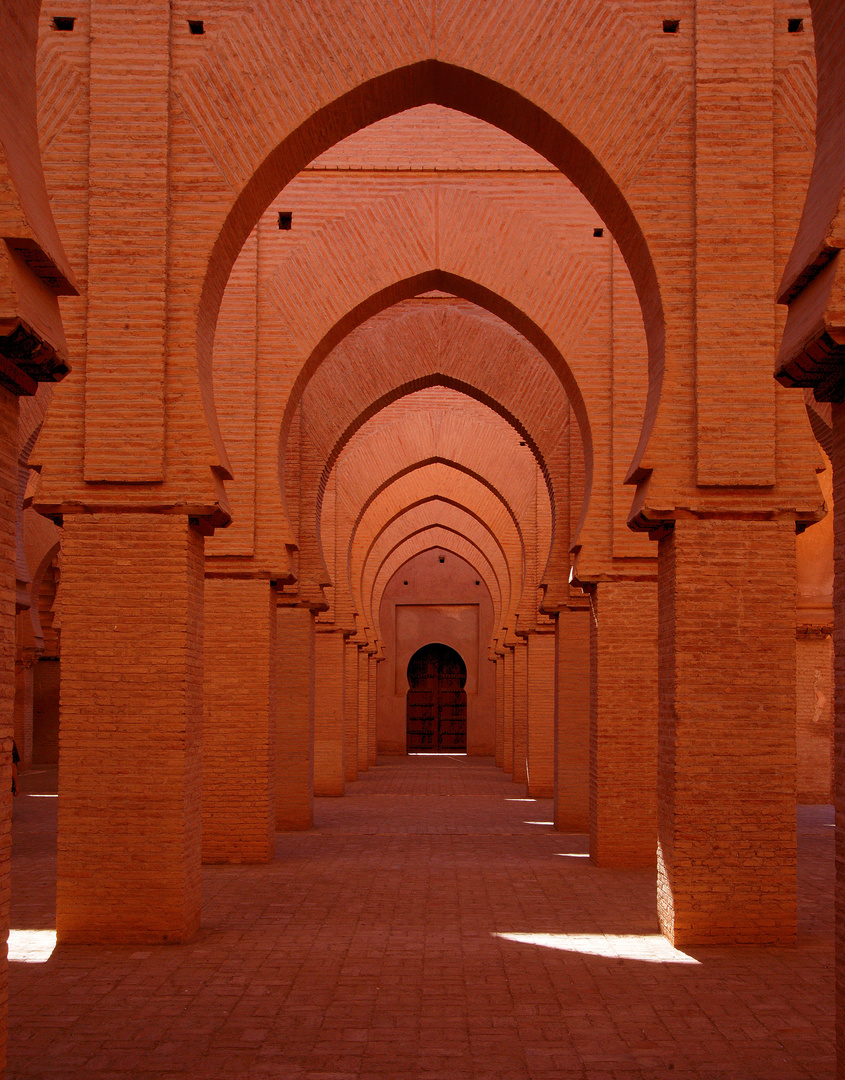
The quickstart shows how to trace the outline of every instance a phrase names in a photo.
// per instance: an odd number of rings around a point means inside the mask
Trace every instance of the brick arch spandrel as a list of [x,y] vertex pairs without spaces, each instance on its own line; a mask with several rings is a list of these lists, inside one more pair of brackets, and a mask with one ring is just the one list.
[[[364,496],[372,477],[371,462],[381,462],[380,444],[371,442],[374,426],[388,425],[387,442],[403,447],[400,455],[393,454],[393,464],[434,456],[457,457],[468,451],[465,463],[475,462],[476,471],[483,471],[523,516],[527,511],[529,498],[535,497],[533,469],[524,467],[535,459],[525,439],[520,446],[521,424],[514,431],[506,412],[499,423],[482,422],[503,414],[489,409],[483,398],[468,395],[468,387],[437,377],[432,386],[410,384],[402,398],[385,395],[379,412],[360,428],[355,427],[350,441],[344,444],[351,450],[345,473],[351,473]],[[569,574],[568,451],[566,402],[563,398],[559,430],[549,432],[548,451],[555,474],[546,469],[541,498],[547,503],[550,523],[556,509],[561,528],[557,538],[558,574],[564,582]],[[316,521],[314,537],[321,536],[322,490],[331,469],[325,467],[318,488],[303,469],[303,519]],[[309,561],[317,557],[310,549],[308,531],[302,537],[300,564],[302,576],[308,576]],[[330,398],[321,407],[309,399],[305,415],[325,416]],[[545,568],[550,558],[552,536],[549,529],[546,547],[539,556]],[[362,430],[370,436],[356,446],[355,433]],[[343,400],[345,384],[341,383],[336,399]],[[306,456],[310,464],[317,464],[309,450]],[[536,468],[546,464],[541,458]],[[496,435],[491,441],[491,426]]]
[[507,603],[512,589],[511,574],[506,552],[496,531],[474,509],[440,494],[428,496],[405,508],[384,524],[371,538],[365,550],[357,552],[354,561],[350,559],[350,580],[354,577],[359,587],[369,564],[378,566],[385,556],[405,535],[429,527],[434,519],[444,526],[467,535],[484,553],[487,560],[495,569],[497,587]]
[[[632,141],[609,138],[610,132],[596,121],[602,106],[618,119],[620,111],[618,55],[608,73],[614,94],[603,93],[594,68],[573,55],[569,39],[564,50],[574,64],[570,72],[561,72],[559,56],[555,61],[556,80],[536,71],[547,92],[556,87],[554,110],[552,114],[490,75],[431,59],[385,72],[358,85],[316,111],[310,108],[298,127],[291,129],[289,117],[274,130],[271,103],[263,101],[262,128],[267,154],[261,159],[258,151],[231,180],[241,191],[215,238],[209,257],[200,307],[200,325],[206,315],[212,326],[228,274],[240,248],[261,214],[283,188],[314,158],[349,134],[380,119],[422,104],[435,103],[475,116],[510,133],[548,159],[582,191],[617,238],[635,280],[649,327],[663,319],[655,269],[643,232],[623,194],[599,159],[614,160],[617,169]],[[645,99],[651,98],[653,133],[638,148],[649,143],[648,157],[674,121],[680,98],[666,98],[666,84],[680,81],[664,68],[641,35],[641,58],[654,57],[650,73],[658,80],[652,83],[630,67],[630,53],[624,66],[637,91],[631,98],[647,116]],[[568,77],[580,84],[588,65],[591,71],[589,100],[592,116],[584,137],[606,143],[598,157],[554,115],[571,114],[581,103],[562,91]],[[204,106],[207,89],[201,91],[201,65],[194,69],[193,85]],[[245,117],[243,127],[231,130],[252,132],[256,124]],[[612,6],[598,1],[608,19],[613,19]],[[233,144],[228,142],[222,160],[231,161]],[[523,79],[532,64],[524,56],[521,63]],[[287,87],[285,105],[296,107]],[[368,60],[374,42],[368,41],[364,58]],[[291,42],[286,35],[285,54],[290,56]],[[228,121],[236,124],[237,108],[233,109]],[[226,74],[237,81],[237,71],[226,69]],[[187,103],[190,92],[179,97]],[[637,140],[645,133],[639,128]]]
[[[384,544],[373,549],[370,559],[362,570],[361,593],[365,600],[365,608],[372,619],[376,619],[380,601],[380,588],[393,572],[389,567],[395,565],[396,553],[415,538],[426,538],[434,529],[451,536],[452,542],[471,549],[475,552],[470,562],[479,570],[493,601],[496,627],[503,624],[507,610],[507,598],[502,591],[501,582],[510,573],[501,552],[490,544],[490,533],[470,514],[454,514],[452,522],[441,514],[415,528],[413,509],[399,524],[398,536],[384,535]],[[383,637],[377,627],[377,636]],[[429,546],[437,546],[438,541]]]
[[[590,342],[585,333],[607,282],[594,268],[568,250],[537,222],[514,217],[505,207],[464,196],[453,221],[470,253],[453,244],[450,254],[439,253],[440,269],[431,268],[436,256],[430,243],[421,248],[404,245],[410,222],[418,222],[423,212],[407,200],[377,200],[362,223],[361,210],[346,227],[354,242],[346,246],[347,231],[334,231],[324,238],[325,247],[315,246],[286,264],[276,293],[279,318],[288,320],[276,363],[288,372],[301,365],[294,381],[285,383],[278,375],[272,389],[275,400],[285,404],[280,419],[280,473],[284,473],[284,455],[288,430],[305,388],[329,354],[360,325],[391,306],[436,288],[457,295],[484,309],[512,327],[544,358],[557,376],[572,407],[584,442],[585,472],[589,487],[593,476],[594,442],[591,423],[593,412],[601,417],[609,411],[604,376],[594,340]],[[313,284],[327,265],[343,264],[342,281],[331,280],[334,288],[315,294]],[[390,280],[390,273],[398,245],[408,278]],[[388,259],[373,260],[372,251],[386,251]],[[554,281],[549,276],[550,266],[556,267]],[[576,358],[571,364],[567,353],[572,352]],[[427,210],[433,220],[433,202]]]
[[382,633],[380,616],[382,599],[391,581],[397,577],[403,566],[416,556],[434,549],[441,549],[464,560],[478,576],[480,587],[486,591],[494,609],[492,642],[497,635],[499,623],[496,612],[496,598],[485,572],[486,568],[483,556],[469,540],[449,530],[433,527],[426,532],[417,534],[398,547],[380,570],[371,590],[372,631],[375,640],[382,651],[386,635]]
[[[471,302],[480,302],[483,307],[494,312],[498,316],[509,316],[506,320],[541,353],[547,358],[553,356],[563,363],[562,357],[543,333],[505,302],[481,288],[463,280],[458,281],[438,271],[404,283],[410,296],[431,287],[441,284],[459,295],[465,292],[470,293]],[[548,433],[549,448],[544,452],[551,458],[560,455],[564,442],[560,436],[568,421],[568,408],[564,408],[566,402],[571,403],[574,394],[576,415],[580,414],[579,427],[582,435],[587,431],[584,448],[585,466],[584,474],[585,480],[580,489],[586,491],[589,486],[593,460],[591,438],[589,434],[589,422],[586,417],[585,407],[578,388],[571,385],[571,393],[563,395],[552,386],[546,387],[552,397],[557,396],[561,406],[560,427],[554,431],[554,409],[550,412],[550,402],[538,403],[537,408],[545,416],[544,428]],[[561,589],[565,590],[568,573],[568,538],[562,529],[560,533],[559,573]],[[295,390],[287,403],[286,418],[282,424],[282,441],[285,437],[285,427],[291,423],[296,412],[294,404],[298,399]],[[309,362],[316,369],[322,358],[322,353],[330,351],[331,340],[324,339],[319,350],[313,353]],[[315,564],[305,576],[319,579],[321,571],[315,553],[310,560]],[[355,313],[350,329],[366,318],[367,312],[362,310]],[[306,465],[306,471],[316,463],[319,456],[306,447],[310,457]],[[331,337],[337,336],[339,342],[344,339],[345,327],[334,327]],[[587,499],[586,495],[581,507],[581,522],[585,515]],[[601,498],[609,503],[610,491],[602,492]],[[379,302],[375,310],[380,310],[380,302],[386,302],[386,296],[376,297]],[[300,453],[296,468],[303,469],[303,458]],[[486,379],[495,392],[495,373],[493,378]],[[280,454],[280,470],[284,470],[284,457]],[[560,503],[568,504],[560,491]],[[300,376],[300,381],[307,385],[307,378]],[[542,383],[539,379],[537,390],[542,391]],[[300,517],[300,531],[304,519]],[[300,534],[307,543],[307,535]],[[609,456],[609,451],[605,448],[605,456]],[[605,409],[609,406],[604,402]],[[307,555],[306,563],[310,562]]]
[[[663,310],[653,260],[637,217],[610,175],[583,143],[528,99],[507,89],[484,75],[431,60],[384,74],[356,88],[315,114],[272,149],[242,190],[215,240],[213,250],[205,258],[206,271],[197,322],[197,341],[204,398],[212,425],[214,416],[208,367],[216,314],[228,274],[242,243],[270,201],[309,160],[339,138],[381,117],[432,101],[476,115],[524,140],[574,180],[615,234],[637,285],[650,344],[653,393],[649,413],[649,424],[655,412],[663,366]],[[658,78],[653,86],[638,85],[632,101],[654,96],[650,120],[659,117],[647,157],[651,154],[674,121],[680,96],[666,97],[665,88],[675,77],[657,61],[646,65]],[[653,40],[634,31],[632,40],[637,40],[651,58]],[[615,138],[604,149],[612,156],[618,153],[623,142]],[[572,108],[573,101],[563,94],[558,105],[565,111]],[[583,79],[583,59],[579,59],[572,78]],[[590,110],[597,108],[596,84],[591,85]],[[631,54],[626,52],[625,69],[641,82],[643,67],[635,77],[628,64]],[[619,56],[612,66],[614,87],[618,82]],[[193,250],[203,259],[203,247],[192,240]],[[612,6],[601,6],[607,18],[614,19]],[[540,78],[547,91],[558,81]],[[618,114],[619,97],[609,107]],[[662,216],[662,211],[653,215],[655,227]],[[594,134],[609,130],[602,125]],[[265,130],[273,132],[272,121]]]
[[[361,524],[373,499],[401,477],[411,477],[410,481],[431,484],[436,477],[442,485],[441,492],[463,502],[462,485],[478,482],[496,496],[493,505],[509,516],[521,537],[529,531],[534,511],[536,463],[526,448],[518,446],[518,440],[509,425],[472,400],[452,391],[426,390],[410,396],[384,409],[352,440],[337,464],[338,503],[343,504],[346,527],[361,534]],[[429,462],[448,463],[451,473],[435,467],[415,476]],[[398,498],[398,489],[394,489],[390,498]]]
[[[0,207],[0,234],[11,246],[24,252],[26,260],[55,295],[75,295],[77,291],[73,273],[63,247],[51,209],[43,168],[39,140],[35,72],[40,0],[17,0],[0,5],[0,38],[3,42],[3,77],[0,81]],[[58,309],[54,302],[52,309],[55,322],[48,330],[56,334],[54,344],[64,350],[63,359],[68,360]]]
[[[458,392],[431,389],[414,393],[386,408],[364,426],[339,459],[339,500],[345,507],[341,515],[354,541],[350,548],[350,566],[364,558],[360,548],[365,536],[361,524],[374,492],[378,494],[386,485],[436,459],[449,462],[469,476],[481,479],[495,499],[488,498],[481,518],[491,526],[497,521],[510,528],[503,514],[507,511],[522,543],[523,529],[531,544],[537,543],[532,531],[538,468],[527,447],[520,447],[515,432],[504,420]],[[428,473],[424,482],[430,483],[433,474],[442,481],[441,493],[463,501],[460,474]],[[548,493],[542,484],[541,498],[548,504]],[[542,554],[543,565],[548,555],[548,547]],[[343,532],[338,543],[343,546]]]
[[[421,462],[449,459],[485,481],[507,504],[516,518],[526,517],[533,505],[536,462],[527,447],[520,447],[518,435],[505,420],[476,400],[456,391],[440,387],[433,387],[411,393],[387,406],[365,424],[348,444],[336,463],[339,497],[347,508],[347,520],[351,523],[358,519],[375,492],[397,475],[418,467]],[[303,529],[303,542],[308,541],[310,529]]]
[[[303,399],[307,403],[308,433],[326,463],[316,489],[315,518],[319,522],[324,484],[340,452],[357,431],[374,415],[396,399],[429,386],[439,385],[463,392],[503,416],[535,454],[549,490],[555,522],[560,528],[559,545],[568,574],[569,526],[568,440],[569,404],[561,384],[539,352],[509,326],[487,311],[462,302],[410,300],[375,317],[351,333],[325,360],[307,386]],[[313,484],[312,478],[301,477],[303,483]]]
[[356,523],[349,539],[349,579],[353,588],[353,599],[359,611],[364,602],[363,596],[354,594],[359,587],[353,567],[363,565],[365,553],[379,533],[395,519],[419,503],[430,502],[442,496],[444,491],[460,492],[460,504],[475,517],[483,522],[487,531],[495,536],[502,550],[509,573],[510,595],[507,608],[514,611],[522,595],[525,583],[526,556],[521,527],[499,494],[486,483],[482,477],[471,474],[455,463],[435,462],[422,464],[386,482],[370,501]]
[[[399,532],[421,519],[430,522],[440,505],[439,519],[449,522],[453,515],[442,507],[445,501],[440,483],[451,476],[449,469],[423,467],[416,476],[406,475],[387,487],[370,505],[348,540],[348,573],[344,586],[351,589],[353,609],[360,613],[365,603],[363,580],[368,566],[374,565],[372,553],[382,534],[390,531],[395,521]],[[525,567],[525,556],[518,526],[495,493],[478,481],[468,485],[464,473],[462,499],[458,507],[462,532],[471,536],[497,570],[503,590],[503,605],[505,612],[514,610],[522,592]]]
[[367,581],[372,581],[378,573],[380,567],[395,548],[407,538],[435,525],[462,535],[482,553],[494,576],[488,583],[497,592],[501,609],[508,610],[512,591],[511,570],[508,564],[506,552],[494,530],[470,507],[453,502],[441,496],[430,496],[407,508],[384,525],[373,537],[363,556],[350,565],[350,579],[360,591],[361,596],[366,597],[368,592]]

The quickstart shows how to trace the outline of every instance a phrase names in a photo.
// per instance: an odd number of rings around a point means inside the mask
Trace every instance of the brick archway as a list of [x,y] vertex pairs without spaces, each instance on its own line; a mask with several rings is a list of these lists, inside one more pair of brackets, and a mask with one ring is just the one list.
[[[655,418],[662,385],[665,335],[663,308],[655,266],[640,224],[620,188],[587,146],[543,109],[505,85],[469,69],[431,58],[384,73],[358,86],[317,111],[271,151],[246,184],[227,215],[211,251],[199,301],[197,324],[197,359],[207,419],[213,435],[222,448],[213,405],[211,382],[211,352],[214,328],[228,276],[240,250],[260,216],[289,181],[313,159],[346,136],[388,116],[424,104],[437,104],[472,115],[509,133],[545,157],[575,184],[606,222],[620,246],[638,293],[649,347],[649,399],[637,461],[641,457]],[[346,317],[354,324],[395,300],[378,294]],[[405,296],[435,288],[458,291],[446,284],[422,284]],[[328,348],[341,338],[329,334]],[[351,326],[336,329],[342,337]]]

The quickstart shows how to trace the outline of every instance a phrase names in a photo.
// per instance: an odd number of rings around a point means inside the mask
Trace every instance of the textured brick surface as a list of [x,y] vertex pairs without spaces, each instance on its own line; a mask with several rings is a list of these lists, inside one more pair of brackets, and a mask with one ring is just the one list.
[[369,656],[364,650],[359,648],[358,653],[358,674],[357,697],[358,732],[357,744],[358,748],[358,773],[365,772],[369,767],[369,726],[368,710],[369,688]]
[[554,822],[557,829],[563,832],[588,833],[590,825],[590,677],[586,673],[590,672],[591,613],[587,608],[578,610],[563,609],[556,617],[556,666]]
[[527,779],[528,698],[528,647],[525,639],[519,639],[513,650],[513,695],[514,699],[513,712],[513,764],[512,779],[518,783],[525,783]]
[[796,734],[797,756],[797,796],[800,803],[829,804],[833,797],[833,641],[830,632],[800,632],[796,639]]
[[554,790],[554,726],[555,704],[555,635],[535,633],[527,637],[528,655],[528,731],[527,736],[528,788],[530,796],[538,798],[552,798]]
[[204,862],[257,862],[272,859],[275,822],[275,729],[277,708],[275,678],[276,634],[276,592],[266,581],[206,578],[205,586],[205,615],[202,754],[202,856]]
[[720,520],[678,520],[672,534],[660,541],[659,620],[658,904],[663,930],[675,944],[711,943],[736,944],[792,943],[795,938],[795,775],[794,528],[790,520],[732,522],[728,547]]
[[282,830],[310,828],[313,823],[314,769],[315,649],[314,615],[306,608],[279,605],[277,613],[277,649],[275,658],[277,694],[276,739],[276,828]]
[[655,865],[657,800],[657,590],[655,582],[600,582],[591,594],[590,804],[590,856],[601,866],[651,867]]
[[62,765],[58,860],[57,931],[62,941],[179,941],[191,936],[199,926],[201,814],[201,737],[203,656],[203,541],[184,518],[118,514],[69,517],[64,529],[63,626],[60,750]]
[[[18,399],[5,389],[0,389],[0,656],[2,660],[2,674],[0,678],[0,789],[3,797],[0,806],[0,927],[9,928],[9,861],[12,808],[11,783],[11,763],[13,735],[15,632],[15,583],[14,560],[15,538],[15,512],[17,497],[17,457]],[[5,1061],[6,1036],[6,1016],[8,999],[5,945],[0,947],[0,1072]]]
[[347,640],[344,644],[344,751],[345,781],[350,782],[358,779],[358,676],[357,645]]
[[507,773],[512,775],[514,768],[514,649],[507,646],[503,657],[504,677],[504,712],[503,735],[503,769]]
[[315,642],[314,764],[314,793],[320,796],[341,796],[344,792],[344,642],[342,634],[337,632],[317,632]]

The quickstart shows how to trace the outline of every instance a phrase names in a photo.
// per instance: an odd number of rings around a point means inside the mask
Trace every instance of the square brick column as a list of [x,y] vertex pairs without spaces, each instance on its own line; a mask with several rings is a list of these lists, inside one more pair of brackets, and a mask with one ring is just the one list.
[[537,633],[530,634],[527,640],[528,654],[528,710],[527,757],[528,795],[538,798],[552,798],[554,793],[554,725],[555,703],[555,638],[553,633]]
[[836,820],[835,837],[835,943],[837,1079],[845,1080],[845,815],[845,709],[845,404],[834,403],[832,407],[833,453],[831,458],[833,469],[834,553],[834,755],[834,795]]
[[520,639],[513,649],[514,667],[513,744],[513,766],[512,777],[514,782],[523,783],[527,782],[527,739],[528,717],[528,647],[525,639]]
[[364,650],[359,648],[357,654],[357,674],[358,678],[357,693],[358,737],[357,739],[358,767],[359,773],[369,769],[368,734],[369,656]]
[[504,755],[503,745],[504,739],[504,659],[503,655],[497,655],[495,667],[496,691],[496,732],[495,755],[495,764],[499,767],[503,767]]
[[275,822],[276,591],[267,580],[205,579],[205,614],[202,773],[202,856],[204,862],[257,863],[273,859]]
[[656,858],[657,824],[657,589],[655,581],[615,581],[598,583],[591,592],[590,809],[590,854],[597,865],[620,867],[654,867]]
[[344,743],[345,781],[350,782],[358,780],[358,647],[347,639],[344,643]]
[[368,711],[368,763],[374,766],[377,762],[377,682],[378,662],[373,656],[369,656],[368,673],[368,697],[367,701]]
[[[5,944],[10,925],[10,868],[12,801],[11,788],[11,768],[15,687],[15,601],[16,585],[15,562],[15,539],[18,487],[18,449],[17,444],[19,409],[17,396],[0,386],[0,636],[2,664],[0,671],[0,806],[0,933]],[[8,1008],[8,965],[4,943],[0,960],[0,1070],[4,1067]]]
[[587,609],[569,610],[563,609],[556,615],[555,653],[555,755],[554,818],[556,830],[563,832],[585,833],[589,831],[589,772],[590,689],[590,613]]
[[506,646],[503,658],[504,708],[503,731],[503,770],[508,774],[513,774],[514,743],[514,647]]
[[202,538],[183,517],[170,514],[66,515],[63,538],[61,707],[57,881],[57,929],[60,942],[183,942],[198,928],[200,914],[201,784],[204,559]]
[[275,789],[276,793],[276,828],[280,830],[307,830],[313,826],[314,768],[315,626],[314,614],[308,608],[280,605],[277,610],[276,666],[277,688]]
[[315,641],[315,709],[314,732],[314,796],[342,796],[345,790],[344,775],[344,643],[342,632],[337,630],[321,631],[318,626]]
[[659,544],[659,708],[658,913],[664,934],[677,945],[792,943],[796,934],[795,557],[794,525],[791,520],[760,521],[680,519]]

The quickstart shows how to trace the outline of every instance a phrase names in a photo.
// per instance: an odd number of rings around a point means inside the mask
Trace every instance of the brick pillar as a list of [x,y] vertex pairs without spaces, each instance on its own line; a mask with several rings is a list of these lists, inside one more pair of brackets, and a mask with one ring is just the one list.
[[367,700],[368,710],[368,763],[374,766],[377,762],[377,732],[376,728],[377,708],[377,676],[378,662],[373,656],[369,656],[368,663],[368,696]]
[[535,632],[528,637],[528,716],[527,755],[528,795],[537,798],[552,798],[554,793],[554,727],[555,705],[555,638],[553,633],[543,633]]
[[314,796],[342,796],[344,792],[344,642],[342,634],[339,630],[321,631],[318,626],[315,641],[315,708],[314,731]]
[[513,774],[514,740],[514,652],[513,647],[507,646],[503,658],[503,688],[504,704],[503,727],[503,770],[508,774]]
[[832,802],[833,675],[833,640],[828,627],[802,626],[796,637],[796,692],[797,802],[807,804],[826,804]]
[[512,777],[514,782],[523,783],[527,782],[527,738],[528,716],[528,647],[525,639],[520,639],[513,649],[514,669],[513,742],[513,766]]
[[836,1028],[837,1050],[837,1078],[845,1080],[845,829],[842,825],[845,813],[845,404],[832,404],[833,452],[831,458],[833,469],[834,555],[833,639],[834,643],[834,796],[837,826],[835,830],[835,864],[836,870],[835,905]]
[[57,932],[61,942],[158,942],[186,940],[199,926],[200,904],[202,667],[203,663],[203,540],[184,517],[169,514],[66,515],[63,535],[61,713],[57,889]]
[[368,713],[369,677],[369,656],[364,650],[359,648],[357,659],[358,685],[357,689],[358,741],[358,767],[359,773],[369,768],[368,735],[369,718]]
[[11,790],[11,765],[15,687],[15,601],[16,585],[15,562],[15,536],[17,504],[18,447],[18,400],[12,393],[0,386],[0,654],[2,666],[0,672],[0,836],[0,939],[4,943],[0,960],[0,1070],[5,1062],[8,997],[8,968],[5,945],[10,923],[10,864],[12,801]]
[[350,782],[358,780],[358,671],[357,646],[348,640],[344,644],[344,712],[345,722],[344,740],[345,781]]
[[714,520],[680,519],[659,544],[659,657],[660,701],[658,781],[658,913],[663,931],[676,945],[792,943],[796,932],[795,717],[795,546],[793,521]]
[[313,613],[307,608],[295,606],[279,606],[277,611],[276,665],[277,683],[276,748],[275,788],[276,792],[276,828],[280,830],[307,830],[313,826],[314,768],[315,622]]
[[602,866],[645,868],[655,866],[657,831],[657,590],[655,581],[614,581],[598,583],[591,594],[590,802],[590,851],[592,860]]
[[504,755],[504,659],[503,655],[497,655],[495,669],[496,691],[496,725],[495,748],[495,764],[499,767],[503,767]]
[[15,741],[23,766],[27,767],[32,763],[34,672],[35,655],[24,655],[24,659],[16,662],[15,669],[14,734]]
[[554,818],[556,830],[563,832],[585,833],[589,831],[589,781],[590,769],[589,746],[590,716],[590,611],[585,609],[563,610],[556,616],[555,655],[556,674],[555,717],[555,771]]
[[270,861],[274,856],[275,806],[276,590],[265,580],[207,578],[205,584],[205,616],[202,757],[202,856],[204,862],[255,863]]

